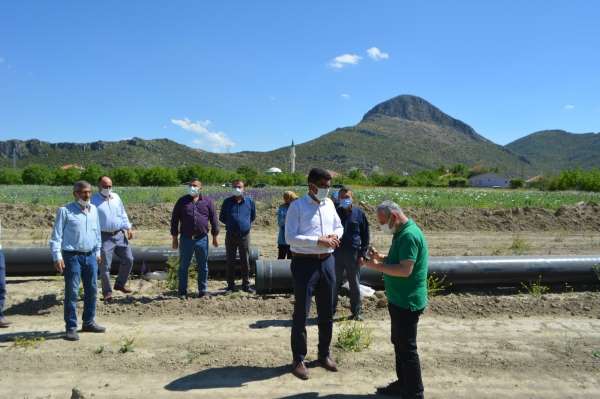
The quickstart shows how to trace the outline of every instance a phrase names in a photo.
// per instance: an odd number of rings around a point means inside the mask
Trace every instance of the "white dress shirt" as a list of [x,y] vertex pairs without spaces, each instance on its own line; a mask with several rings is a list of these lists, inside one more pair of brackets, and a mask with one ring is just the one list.
[[102,232],[115,232],[121,230],[128,230],[132,227],[122,201],[118,194],[112,192],[108,198],[99,193],[94,194],[91,199],[91,203],[97,207],[101,229]]
[[333,203],[330,199],[326,199],[318,204],[314,199],[308,194],[291,203],[287,212],[285,226],[285,235],[286,241],[291,248],[292,252],[304,254],[321,254],[332,253],[335,249],[323,247],[318,245],[318,241],[319,237],[335,234],[339,239],[342,236],[344,229]]

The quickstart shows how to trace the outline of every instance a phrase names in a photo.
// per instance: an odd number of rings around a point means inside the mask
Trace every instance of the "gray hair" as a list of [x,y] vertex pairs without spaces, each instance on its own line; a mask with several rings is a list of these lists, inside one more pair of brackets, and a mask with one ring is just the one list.
[[80,181],[75,182],[73,186],[73,191],[75,192],[79,192],[84,189],[87,188],[91,188],[92,187],[90,183],[84,180],[80,180]]
[[403,212],[400,206],[396,203],[392,201],[388,200],[386,200],[381,203],[377,208],[377,212],[382,212],[387,216],[385,217],[390,217],[392,213],[396,213],[401,215]]

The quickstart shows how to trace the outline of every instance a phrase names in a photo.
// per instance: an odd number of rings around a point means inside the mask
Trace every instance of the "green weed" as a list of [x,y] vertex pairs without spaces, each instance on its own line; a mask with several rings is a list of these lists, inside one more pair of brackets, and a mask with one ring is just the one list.
[[13,344],[15,348],[21,348],[25,349],[34,348],[38,347],[41,343],[45,342],[45,338],[43,337],[32,337],[18,336],[14,338]]
[[439,278],[434,272],[428,276],[427,281],[427,287],[429,299],[448,289],[452,284],[445,282],[446,278],[446,274]]
[[509,250],[513,251],[514,254],[521,255],[525,253],[531,249],[531,247],[527,241],[523,238],[519,236],[513,236],[513,241],[510,247],[509,246]]
[[135,337],[123,337],[121,343],[121,345],[119,349],[119,353],[125,354],[126,353],[133,352],[134,350]]
[[530,282],[526,283],[521,283],[522,287],[526,290],[527,293],[535,297],[540,297],[544,294],[549,291],[549,287],[542,284],[541,280],[542,276],[540,274],[537,281]]
[[370,329],[366,327],[364,323],[355,321],[351,322],[342,322],[337,337],[336,347],[337,347],[345,351],[359,352],[368,348],[372,342],[372,334]]

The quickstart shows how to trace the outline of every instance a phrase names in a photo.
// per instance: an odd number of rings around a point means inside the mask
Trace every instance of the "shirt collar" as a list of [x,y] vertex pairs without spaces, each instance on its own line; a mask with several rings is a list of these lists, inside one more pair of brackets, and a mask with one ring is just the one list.
[[401,226],[400,229],[393,235],[399,234],[405,230],[408,227],[413,224],[414,224],[414,221],[412,219],[408,219],[406,223]]

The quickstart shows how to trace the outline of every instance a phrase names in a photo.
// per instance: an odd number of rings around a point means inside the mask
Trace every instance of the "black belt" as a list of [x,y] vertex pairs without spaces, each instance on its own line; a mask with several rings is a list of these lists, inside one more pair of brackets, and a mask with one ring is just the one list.
[[121,230],[116,230],[118,231],[110,232],[102,231],[101,233],[103,234],[110,235],[114,236],[115,235],[123,231]]
[[93,252],[91,251],[86,252],[78,251],[70,251],[64,250],[61,252],[71,255],[75,255],[88,256],[92,255]]
[[292,258],[306,258],[313,259],[324,260],[328,258],[332,255],[332,253],[316,254],[305,254],[292,252]]
[[208,235],[206,234],[194,234],[189,237],[193,240],[199,240],[204,238]]

